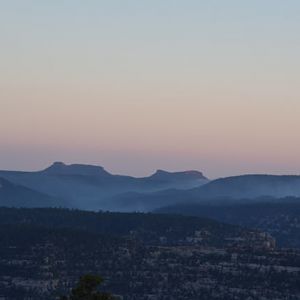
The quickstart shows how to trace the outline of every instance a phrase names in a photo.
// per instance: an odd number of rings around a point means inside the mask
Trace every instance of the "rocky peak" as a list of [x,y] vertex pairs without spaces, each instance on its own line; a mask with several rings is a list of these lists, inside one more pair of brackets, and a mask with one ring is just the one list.
[[178,172],[170,172],[163,170],[157,170],[151,177],[155,179],[162,180],[207,180],[207,178],[202,174],[204,173],[194,170]]
[[62,175],[79,175],[100,176],[108,176],[110,175],[103,167],[99,166],[80,164],[75,164],[67,165],[62,162],[55,162],[49,167],[42,172],[44,172],[49,174]]

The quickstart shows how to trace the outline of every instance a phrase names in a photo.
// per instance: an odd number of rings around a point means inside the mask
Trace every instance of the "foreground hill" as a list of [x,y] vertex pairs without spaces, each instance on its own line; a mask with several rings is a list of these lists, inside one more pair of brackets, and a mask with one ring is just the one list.
[[277,250],[272,247],[272,238],[262,232],[244,229],[237,226],[227,225],[201,218],[165,215],[145,214],[97,213],[56,209],[16,209],[0,208],[0,295],[5,299],[53,300],[70,289],[82,274],[99,274],[105,279],[104,289],[121,296],[122,300],[168,300],[179,299],[183,300],[266,299],[300,299],[299,279],[300,265],[300,252]]
[[[96,234],[115,236],[132,237],[140,239],[147,244],[161,244],[163,239],[163,244],[190,244],[186,237],[194,237],[196,231],[203,232],[202,239],[199,239],[198,244],[212,246],[223,246],[231,244],[231,239],[237,237],[246,236],[252,234],[259,236],[259,232],[255,230],[245,230],[238,226],[224,224],[204,218],[152,214],[130,213],[107,213],[101,212],[97,213],[84,211],[60,209],[22,209],[0,208],[0,225],[14,225],[23,226],[27,225],[57,229],[67,228],[86,231]],[[209,232],[209,234],[204,234],[204,232]]]
[[275,237],[279,247],[300,248],[300,198],[287,198],[279,199],[261,198],[256,200],[256,203],[247,203],[247,200],[241,200],[242,204],[223,204],[217,205],[195,204],[180,204],[158,209],[157,212],[161,213],[178,214],[190,216],[195,216],[211,218],[223,222],[234,224],[251,228],[256,228],[268,232]]
[[95,210],[102,209],[106,209],[113,210],[117,208],[110,199],[116,195],[133,191],[147,193],[171,188],[182,189],[186,189],[199,186],[209,181],[201,172],[194,171],[178,172],[172,173],[160,170],[151,176],[142,178],[138,178],[127,176],[113,175],[106,171],[101,167],[97,166],[74,164],[76,165],[68,165],[58,162],[44,170],[37,172],[28,172],[0,171],[0,177],[4,178],[15,184],[21,185],[37,192],[45,194],[51,197],[59,198],[65,200],[63,204],[69,207],[74,207],[84,209],[91,209]]

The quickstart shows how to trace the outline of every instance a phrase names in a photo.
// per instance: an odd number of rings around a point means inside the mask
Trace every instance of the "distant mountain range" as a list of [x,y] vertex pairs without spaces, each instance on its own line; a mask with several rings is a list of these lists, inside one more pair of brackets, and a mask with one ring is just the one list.
[[[67,165],[61,162],[57,162],[44,170],[36,172],[4,171],[0,171],[0,177],[7,183],[5,184],[15,188],[15,192],[10,191],[10,196],[4,196],[0,198],[0,205],[7,206],[15,206],[15,202],[24,207],[40,206],[36,201],[40,198],[43,205],[48,203],[48,206],[60,206],[74,208],[97,210],[101,209],[108,210],[118,210],[113,201],[115,196],[132,192],[146,193],[160,191],[172,188],[180,189],[188,189],[200,186],[210,181],[200,172],[196,171],[174,172],[170,172],[159,170],[154,174],[148,177],[141,178],[137,178],[129,176],[115,175],[109,173],[103,167],[97,166],[77,164]],[[21,189],[26,190],[26,196],[23,196]],[[47,196],[49,201],[44,200]],[[32,193],[30,197],[28,190]],[[61,201],[56,200],[61,198]]]
[[54,206],[92,210],[131,211],[141,211],[145,212],[169,205],[195,203],[223,204],[247,202],[245,203],[259,202],[261,197],[268,197],[272,199],[292,196],[300,198],[300,176],[250,175],[222,178],[210,181],[199,171],[170,172],[159,170],[149,177],[138,178],[130,176],[116,175],[107,172],[103,167],[79,164],[67,165],[61,162],[56,162],[44,170],[36,172],[0,171],[1,182],[5,189],[0,190],[0,206],[13,206],[36,207]]
[[231,177],[216,179],[196,188],[185,190],[171,189],[149,193],[143,193],[133,192],[119,195],[114,198],[117,207],[122,211],[131,211],[135,209],[142,211],[150,211],[159,207],[177,204],[199,203],[202,204],[213,204],[217,205],[222,204],[247,203],[252,203],[265,201],[267,197],[269,201],[273,201],[278,198],[291,197],[300,197],[300,176],[295,176],[255,175],[243,175],[241,176]]
[[234,199],[245,198],[251,199],[263,196],[268,196],[277,198],[291,196],[300,196],[300,176],[285,175],[281,176],[271,175],[244,175],[232,177],[222,178],[212,181],[204,186],[196,189],[193,191],[200,197],[212,198],[223,197],[229,197]]

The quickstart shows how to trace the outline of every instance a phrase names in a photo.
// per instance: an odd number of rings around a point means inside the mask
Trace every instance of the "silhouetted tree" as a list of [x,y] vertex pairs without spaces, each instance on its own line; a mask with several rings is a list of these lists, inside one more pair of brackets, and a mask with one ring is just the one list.
[[91,275],[89,274],[81,277],[76,287],[71,290],[71,294],[69,296],[65,296],[61,297],[61,300],[114,300],[115,298],[111,295],[107,293],[100,292],[98,289],[101,284],[104,280],[100,277],[95,275]]

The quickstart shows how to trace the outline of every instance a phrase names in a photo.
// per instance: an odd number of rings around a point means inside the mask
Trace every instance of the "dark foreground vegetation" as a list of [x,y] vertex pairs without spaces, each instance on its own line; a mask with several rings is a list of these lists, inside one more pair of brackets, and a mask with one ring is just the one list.
[[300,252],[296,250],[285,250],[275,249],[275,240],[266,233],[195,217],[147,214],[96,213],[55,209],[13,209],[1,208],[0,213],[0,299],[22,299],[41,300],[60,299],[63,294],[71,299],[77,280],[84,274],[101,274],[104,280],[101,287],[103,295],[110,292],[116,299],[131,300],[163,300],[180,299],[184,300],[217,299],[300,299]]
[[256,201],[250,204],[247,199],[239,201],[243,203],[231,203],[228,199],[223,201],[221,204],[195,204],[180,204],[162,208],[157,210],[158,213],[176,214],[188,216],[197,216],[203,218],[210,218],[218,221],[237,225],[250,228],[255,228],[269,233],[275,238],[279,247],[290,248],[296,248],[300,249],[300,199],[298,198],[289,197],[278,199],[267,197],[256,199]]
[[110,294],[99,291],[99,286],[102,284],[103,280],[100,276],[89,274],[88,274],[81,277],[75,288],[72,289],[69,296],[63,296],[59,299],[62,300],[117,300]]

